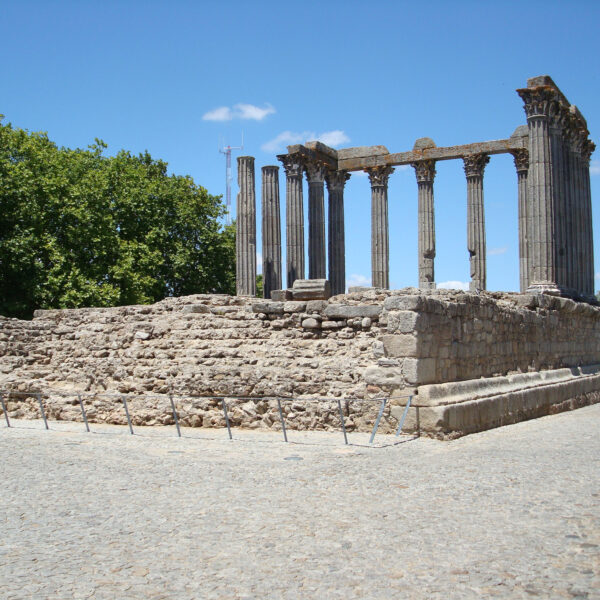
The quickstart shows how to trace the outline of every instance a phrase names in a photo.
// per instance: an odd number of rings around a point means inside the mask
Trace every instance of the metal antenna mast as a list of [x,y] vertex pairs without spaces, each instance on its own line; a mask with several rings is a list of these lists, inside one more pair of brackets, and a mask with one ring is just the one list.
[[243,132],[242,135],[242,142],[240,147],[224,146],[219,147],[219,152],[224,154],[226,158],[226,224],[231,225],[231,185],[232,181],[231,166],[231,156],[232,150],[238,149],[243,150]]

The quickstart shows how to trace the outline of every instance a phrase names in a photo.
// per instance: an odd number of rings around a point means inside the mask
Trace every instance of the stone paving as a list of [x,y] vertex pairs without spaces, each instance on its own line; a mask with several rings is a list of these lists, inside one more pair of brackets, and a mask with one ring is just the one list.
[[407,438],[395,445],[392,437],[378,436],[378,447],[369,448],[365,434],[351,434],[351,446],[344,446],[341,434],[288,432],[292,443],[285,444],[276,432],[235,431],[231,442],[223,430],[184,430],[180,440],[172,428],[138,428],[132,437],[126,427],[91,425],[93,433],[86,434],[81,423],[50,422],[51,432],[44,431],[39,421],[14,421],[11,430],[0,425],[2,528],[0,538],[0,598],[5,599],[203,599],[580,598],[600,598],[600,405],[476,434],[450,442]]

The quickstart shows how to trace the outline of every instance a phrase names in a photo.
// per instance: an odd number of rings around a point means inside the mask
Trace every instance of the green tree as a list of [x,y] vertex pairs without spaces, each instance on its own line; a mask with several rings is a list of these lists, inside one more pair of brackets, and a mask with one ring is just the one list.
[[154,159],[146,152],[137,156],[123,150],[113,157],[102,156],[106,145],[99,139],[86,150],[59,148],[43,133],[32,133],[0,124],[0,315],[27,317],[37,308],[65,308],[87,306],[107,306],[155,302],[167,296],[208,292],[233,293],[235,286],[235,226],[222,227],[218,220],[225,212],[220,197],[213,196],[187,176],[167,175],[167,163]]

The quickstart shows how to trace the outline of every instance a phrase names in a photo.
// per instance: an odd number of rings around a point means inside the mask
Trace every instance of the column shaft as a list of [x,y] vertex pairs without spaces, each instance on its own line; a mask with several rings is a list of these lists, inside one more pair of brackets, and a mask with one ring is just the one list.
[[528,151],[524,149],[513,153],[515,165],[517,171],[518,189],[518,221],[519,253],[520,291],[525,292],[529,285],[529,253],[528,242],[529,238],[528,231],[527,198],[528,158]]
[[304,218],[303,195],[303,164],[299,157],[292,155],[281,155],[277,158],[282,162],[286,173],[286,246],[287,288],[291,288],[296,279],[304,279],[305,270],[304,247]]
[[254,157],[244,156],[246,157],[238,157],[238,185],[240,190],[237,196],[236,221],[236,294],[240,296],[256,296],[256,211],[255,188]]
[[582,152],[583,177],[584,183],[585,221],[585,231],[587,278],[585,291],[588,296],[594,296],[595,288],[594,253],[593,237],[592,216],[591,187],[589,166],[591,155],[595,148],[595,144],[589,140],[586,140]]
[[388,179],[394,168],[387,167],[375,167],[367,170],[371,184],[371,247],[372,269],[372,285],[378,288],[389,289],[389,235],[388,212]]
[[308,182],[309,200],[308,198],[309,218],[309,246],[308,250],[309,266],[309,279],[326,279],[325,225],[324,202],[324,186],[325,166],[317,161],[307,161],[306,168]]
[[463,158],[465,172],[467,180],[467,240],[470,257],[470,273],[471,277],[470,290],[486,290],[486,242],[484,208],[483,177],[485,166],[489,161],[489,156],[485,154],[475,154]]
[[281,266],[281,239],[280,206],[278,175],[279,168],[275,166],[264,166],[262,170],[262,238],[263,260],[263,297],[270,300],[272,290],[282,289]]
[[328,227],[328,250],[329,278],[332,295],[343,294],[346,288],[345,273],[345,239],[344,216],[344,189],[345,183],[350,176],[346,171],[328,171],[326,175],[326,181],[328,189],[329,210]]
[[528,206],[528,213],[531,217],[531,227],[528,231],[531,235],[532,266],[529,287],[529,291],[559,293],[557,270],[556,224],[559,190],[554,184],[553,175],[553,151],[554,145],[550,140],[550,114],[559,98],[557,91],[550,86],[544,85],[517,90],[524,102],[528,125],[529,137]]
[[555,269],[556,283],[560,289],[566,289],[568,277],[568,252],[567,248],[569,237],[567,218],[567,194],[565,173],[567,166],[567,162],[563,146],[561,115],[560,107],[557,103],[549,124],[552,178],[554,195],[554,206],[555,216],[553,223],[554,248],[556,265]]
[[418,266],[419,288],[424,289],[435,289],[435,283],[434,271],[435,245],[434,195],[433,188],[435,173],[435,161],[429,160],[411,164],[415,169],[418,186],[418,248],[419,262]]

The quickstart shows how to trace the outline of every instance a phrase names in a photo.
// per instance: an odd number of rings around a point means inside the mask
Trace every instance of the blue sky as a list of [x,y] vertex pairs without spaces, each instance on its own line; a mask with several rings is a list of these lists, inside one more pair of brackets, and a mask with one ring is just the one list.
[[[213,195],[225,193],[225,158],[218,152],[219,142],[238,146],[244,134],[244,154],[256,156],[258,194],[260,166],[277,163],[275,157],[287,144],[319,136],[336,147],[383,144],[392,152],[410,150],[418,137],[429,136],[440,146],[504,138],[526,121],[521,100],[514,91],[534,75],[549,74],[586,117],[592,138],[600,147],[600,77],[597,46],[600,17],[599,2],[360,2],[356,1],[254,2],[53,1],[37,2],[22,0],[0,4],[0,47],[2,63],[0,110],[13,125],[34,131],[45,130],[60,146],[85,147],[98,137],[108,143],[109,154],[125,148],[137,153],[146,149],[168,162],[173,173],[190,174]],[[516,174],[510,155],[492,156],[484,180],[488,257],[488,289],[518,289],[517,200]],[[461,161],[438,162],[435,192],[437,245],[436,281],[468,282],[469,264],[466,243],[466,185]],[[392,288],[417,284],[417,185],[412,168],[397,169],[389,180],[390,274]],[[347,280],[366,283],[370,280],[370,193],[368,178],[354,175],[346,186]],[[592,158],[592,194],[594,202],[596,248],[600,247],[600,150]],[[280,172],[281,196],[285,198],[284,173]],[[595,256],[596,271],[600,273],[600,251]],[[233,205],[237,188],[234,170]]]

